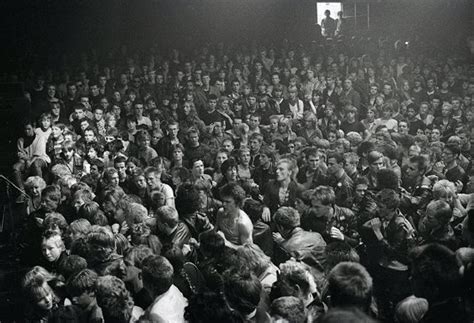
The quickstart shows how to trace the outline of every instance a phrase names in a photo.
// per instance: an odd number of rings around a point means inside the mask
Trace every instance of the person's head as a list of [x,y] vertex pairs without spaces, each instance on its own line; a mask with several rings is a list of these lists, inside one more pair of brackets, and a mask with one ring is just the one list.
[[376,201],[379,211],[380,216],[384,218],[389,217],[394,213],[399,206],[400,202],[400,198],[398,193],[395,190],[386,188],[382,190],[376,194]]
[[442,157],[445,164],[448,165],[455,161],[458,157],[460,153],[461,152],[460,147],[457,143],[449,142],[444,146],[444,148],[442,153]]
[[38,198],[41,196],[42,192],[46,186],[46,182],[41,177],[37,176],[29,176],[24,183],[24,185],[25,189],[28,194],[29,195],[34,198]]
[[95,286],[95,291],[97,302],[102,311],[105,322],[128,323],[132,315],[134,304],[133,300],[123,281],[115,276],[109,275],[98,277]]
[[175,231],[178,226],[179,222],[179,216],[177,210],[173,207],[165,205],[158,208],[155,213],[157,231],[158,230],[166,235],[171,235]]
[[49,311],[53,308],[54,304],[58,302],[58,299],[50,285],[48,284],[48,280],[44,277],[38,276],[23,287],[23,291],[29,306],[36,311],[43,313]]
[[67,291],[70,297],[73,304],[82,308],[87,309],[90,304],[95,300],[95,286],[98,279],[98,275],[92,270],[88,269],[84,269],[70,278],[67,282]]
[[426,173],[428,166],[428,162],[424,156],[414,156],[410,158],[405,171],[406,173],[407,178],[418,178]]
[[450,204],[452,203],[456,195],[456,189],[455,184],[449,181],[450,180],[442,179],[444,180],[440,180],[434,184],[432,189],[433,195],[432,195],[434,200],[441,200],[449,203]]
[[80,189],[73,193],[72,204],[72,205],[75,209],[77,213],[78,212],[82,205],[86,204],[84,203],[92,202],[93,198],[93,197],[92,193],[90,189],[84,188],[85,189]]
[[263,252],[258,245],[254,244],[245,244],[237,248],[237,255],[241,260],[248,268],[252,273],[258,277],[264,273],[272,263],[270,257]]
[[194,147],[199,145],[199,139],[200,139],[199,135],[199,131],[197,128],[191,127],[187,132],[187,137],[190,144],[190,145]]
[[334,267],[328,274],[328,292],[331,298],[331,307],[357,307],[363,311],[367,311],[370,305],[372,297],[373,284],[371,276],[363,266],[354,262],[341,262]]
[[224,210],[227,212],[234,212],[242,206],[246,195],[244,190],[241,186],[234,182],[230,182],[222,187],[220,190],[220,195],[223,205]]
[[161,183],[161,177],[162,169],[155,167],[149,167],[145,169],[145,176],[147,184],[150,189],[154,189],[159,188],[159,187]]
[[41,192],[41,208],[47,212],[54,212],[58,208],[59,204],[61,201],[61,192],[58,187],[53,185],[49,185],[44,188]]
[[193,184],[189,183],[184,183],[186,184],[181,185],[177,191],[176,196],[176,200],[175,202],[178,213],[183,215],[187,214],[191,214],[199,210],[200,206],[200,195],[199,191],[195,188]]
[[292,296],[297,297],[302,300],[305,306],[308,306],[313,300],[313,294],[317,292],[316,282],[309,266],[302,262],[298,262],[294,260],[290,260],[280,264],[280,274],[277,281],[273,285],[270,294],[270,299],[273,300],[283,296]]
[[294,296],[285,296],[275,299],[272,303],[270,309],[270,314],[272,318],[275,322],[285,322],[292,323],[305,322],[306,318],[305,307],[304,302],[300,299]]
[[112,255],[115,251],[115,242],[113,233],[108,228],[104,227],[98,227],[89,233],[86,238],[88,245],[89,254],[88,255],[88,261],[89,265],[93,265],[104,262],[109,259],[110,255]]
[[290,180],[295,170],[295,163],[291,160],[286,158],[282,158],[277,162],[276,177],[277,181],[282,182],[288,180]]
[[334,190],[331,186],[327,186],[321,185],[316,187],[313,192],[312,197],[312,205],[316,205],[333,206],[335,203],[335,194]]
[[300,226],[301,224],[300,214],[292,207],[280,207],[273,216],[273,220],[278,230],[284,238],[288,238],[292,231],[294,229]]
[[428,234],[434,230],[443,228],[449,225],[453,215],[453,211],[450,205],[446,201],[440,200],[433,200],[427,205],[426,210],[425,232]]
[[367,158],[369,165],[370,171],[374,174],[376,174],[379,170],[384,168],[384,165],[383,154],[375,150],[369,152]]
[[174,271],[173,267],[169,261],[165,257],[156,255],[152,255],[142,260],[142,273],[143,283],[145,288],[150,294],[154,298],[163,294],[170,288],[173,283],[173,279]]
[[449,298],[459,296],[461,284],[459,269],[456,260],[455,253],[443,245],[437,244],[430,244],[418,247],[412,250],[410,254],[411,262],[411,278],[412,288],[415,296],[427,299],[429,303],[442,301]]
[[253,312],[257,307],[260,301],[262,286],[257,277],[248,270],[243,270],[231,269],[224,274],[224,295],[231,309],[235,310],[245,317]]
[[234,150],[234,145],[231,139],[225,139],[222,143],[222,148],[226,150],[229,154],[230,153]]
[[325,267],[325,272],[328,273],[338,264],[342,262],[351,262],[358,263],[360,260],[360,258],[355,249],[354,249],[347,243],[343,241],[336,241],[329,243],[326,247],[324,252],[326,260]]
[[419,298],[412,295],[400,301],[397,305],[395,309],[395,323],[416,323],[421,322],[424,316],[427,312],[429,307],[428,301],[423,298]]
[[222,163],[221,167],[221,171],[223,175],[228,182],[235,182],[237,179],[237,165],[238,165],[235,159],[231,157]]
[[59,259],[61,255],[65,250],[65,246],[63,240],[61,236],[58,232],[54,231],[46,231],[43,235],[41,246],[43,255],[45,259],[49,262],[55,262]]
[[70,223],[68,233],[71,242],[76,240],[80,238],[85,238],[87,235],[91,230],[91,224],[87,219],[83,218],[80,218]]
[[328,174],[335,176],[337,176],[342,169],[343,171],[344,162],[344,158],[342,154],[338,153],[330,153],[327,158]]
[[379,190],[388,189],[398,190],[399,189],[400,179],[396,172],[392,169],[381,169],[376,175],[376,185]]

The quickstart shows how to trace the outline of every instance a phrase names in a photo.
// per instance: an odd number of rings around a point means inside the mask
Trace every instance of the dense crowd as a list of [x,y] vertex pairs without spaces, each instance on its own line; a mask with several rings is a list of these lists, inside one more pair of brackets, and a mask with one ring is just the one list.
[[162,55],[155,47],[131,53],[125,46],[118,51],[85,53],[73,64],[65,58],[57,67],[15,73],[9,76],[26,84],[32,114],[23,124],[24,134],[18,141],[18,160],[13,166],[13,181],[26,192],[16,199],[23,212],[17,216],[19,258],[29,269],[22,281],[26,322],[359,322],[473,322],[474,248],[474,170],[472,166],[474,131],[474,72],[468,58],[454,50],[443,56],[419,39],[408,45],[400,40],[355,37],[348,39],[330,39],[304,46],[285,41],[271,46],[256,45],[210,44],[188,53],[176,49]]

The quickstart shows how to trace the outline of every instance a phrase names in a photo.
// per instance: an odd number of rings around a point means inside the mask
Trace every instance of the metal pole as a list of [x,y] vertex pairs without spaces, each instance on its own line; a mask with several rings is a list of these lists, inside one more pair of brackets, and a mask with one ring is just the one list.
[[370,5],[368,1],[367,4],[367,29],[370,29]]
[[355,1],[354,4],[354,28],[357,32],[357,5]]

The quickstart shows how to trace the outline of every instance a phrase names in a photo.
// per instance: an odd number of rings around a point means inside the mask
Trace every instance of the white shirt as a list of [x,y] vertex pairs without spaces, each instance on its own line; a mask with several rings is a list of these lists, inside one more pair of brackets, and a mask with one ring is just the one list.
[[167,292],[157,297],[149,308],[149,312],[157,315],[162,318],[165,322],[172,323],[185,323],[184,314],[185,309],[188,304],[187,300],[175,285],[172,285]]

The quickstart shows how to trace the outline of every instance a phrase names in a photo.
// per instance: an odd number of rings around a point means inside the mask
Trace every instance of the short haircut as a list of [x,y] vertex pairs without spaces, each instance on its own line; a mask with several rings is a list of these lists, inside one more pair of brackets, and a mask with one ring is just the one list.
[[86,236],[91,230],[91,224],[87,219],[83,218],[79,218],[71,223],[69,226],[69,230],[70,232],[75,234],[79,234],[82,236]]
[[199,190],[193,186],[194,185],[190,183],[186,183],[181,185],[177,191],[176,198],[175,203],[176,201],[176,207],[178,212],[183,215],[190,214],[194,213],[200,209],[200,197]]
[[58,268],[58,272],[62,275],[63,275],[66,280],[68,279],[82,270],[87,268],[87,263],[86,259],[78,255],[73,255],[73,254],[64,258],[59,264]]
[[393,210],[397,209],[400,203],[400,197],[398,193],[395,190],[386,188],[382,190],[376,194],[376,201],[385,205],[388,209]]
[[134,304],[133,300],[123,281],[114,276],[106,275],[98,278],[96,282],[96,293],[97,303],[102,310],[105,322],[106,321],[121,323],[129,322],[130,320]]
[[383,189],[389,189],[398,190],[399,186],[399,177],[395,172],[394,170],[390,169],[380,169],[377,173],[376,177],[377,179],[377,185],[378,189],[382,190]]
[[306,318],[305,310],[305,306],[302,300],[294,296],[286,296],[275,299],[271,305],[270,312],[271,316],[275,318],[281,318],[285,320],[285,322],[292,323],[305,322]]
[[173,283],[173,277],[174,271],[173,267],[169,261],[164,257],[156,255],[152,255],[144,259],[142,263],[142,272],[144,284],[149,287],[146,288],[150,290],[156,295],[151,295],[155,297],[162,294],[168,290]]
[[238,311],[243,316],[250,314],[256,309],[260,301],[260,297],[262,289],[262,285],[257,277],[244,268],[239,270],[235,269],[227,271],[224,275],[224,293],[226,298],[230,305],[230,307]]
[[236,204],[241,207],[246,196],[244,189],[239,185],[235,183],[228,183],[221,188],[219,193],[220,193],[221,198],[228,197],[229,197],[233,198]]
[[461,286],[461,278],[456,260],[455,253],[446,247],[442,245],[434,243],[414,248],[410,253],[412,271],[411,272],[415,296],[426,298],[428,302],[437,301],[454,297],[458,297]]
[[354,262],[358,263],[360,260],[360,258],[356,251],[349,244],[344,241],[335,241],[328,244],[325,249],[326,265],[325,263],[326,271],[332,270],[337,264],[343,262]]
[[150,256],[154,254],[151,248],[147,246],[140,244],[141,245],[134,246],[129,249],[126,254],[125,259],[126,262],[136,267],[141,269],[143,260]]
[[174,227],[178,225],[179,221],[179,217],[178,212],[174,207],[166,205],[159,207],[156,211],[156,217],[158,217],[162,223],[164,223],[171,227]]
[[438,220],[441,225],[445,225],[449,224],[451,220],[453,215],[453,211],[451,207],[446,201],[442,200],[432,200],[426,207],[426,212],[427,216],[428,214],[432,216]]
[[331,159],[329,158],[333,158],[335,159],[337,163],[342,163],[343,165],[344,161],[344,157],[343,154],[338,153],[334,152],[330,153],[329,153],[327,157],[327,160]]
[[373,284],[371,276],[363,266],[357,263],[351,262],[341,262],[334,267],[330,272],[328,276],[328,291],[331,298],[331,302],[334,307],[340,306],[343,307],[354,306],[360,308],[365,311],[370,306],[372,295]]
[[317,200],[320,204],[328,206],[334,205],[335,203],[335,198],[336,200],[334,189],[330,186],[325,186],[321,185],[317,187],[316,188],[313,193],[313,198]]
[[286,229],[290,229],[292,228],[299,227],[301,223],[300,216],[300,215],[297,210],[291,207],[280,207],[275,213],[273,217],[273,219],[276,224],[281,226]]
[[88,269],[84,269],[73,276],[68,280],[67,285],[67,290],[69,295],[73,297],[77,296],[81,296],[83,293],[95,291],[95,285],[97,281],[98,277],[97,273],[92,270]]
[[61,192],[59,188],[57,186],[53,185],[48,185],[50,186],[47,186],[42,190],[41,195],[42,200],[46,199],[47,198],[51,200],[56,202],[60,202],[61,200]]

